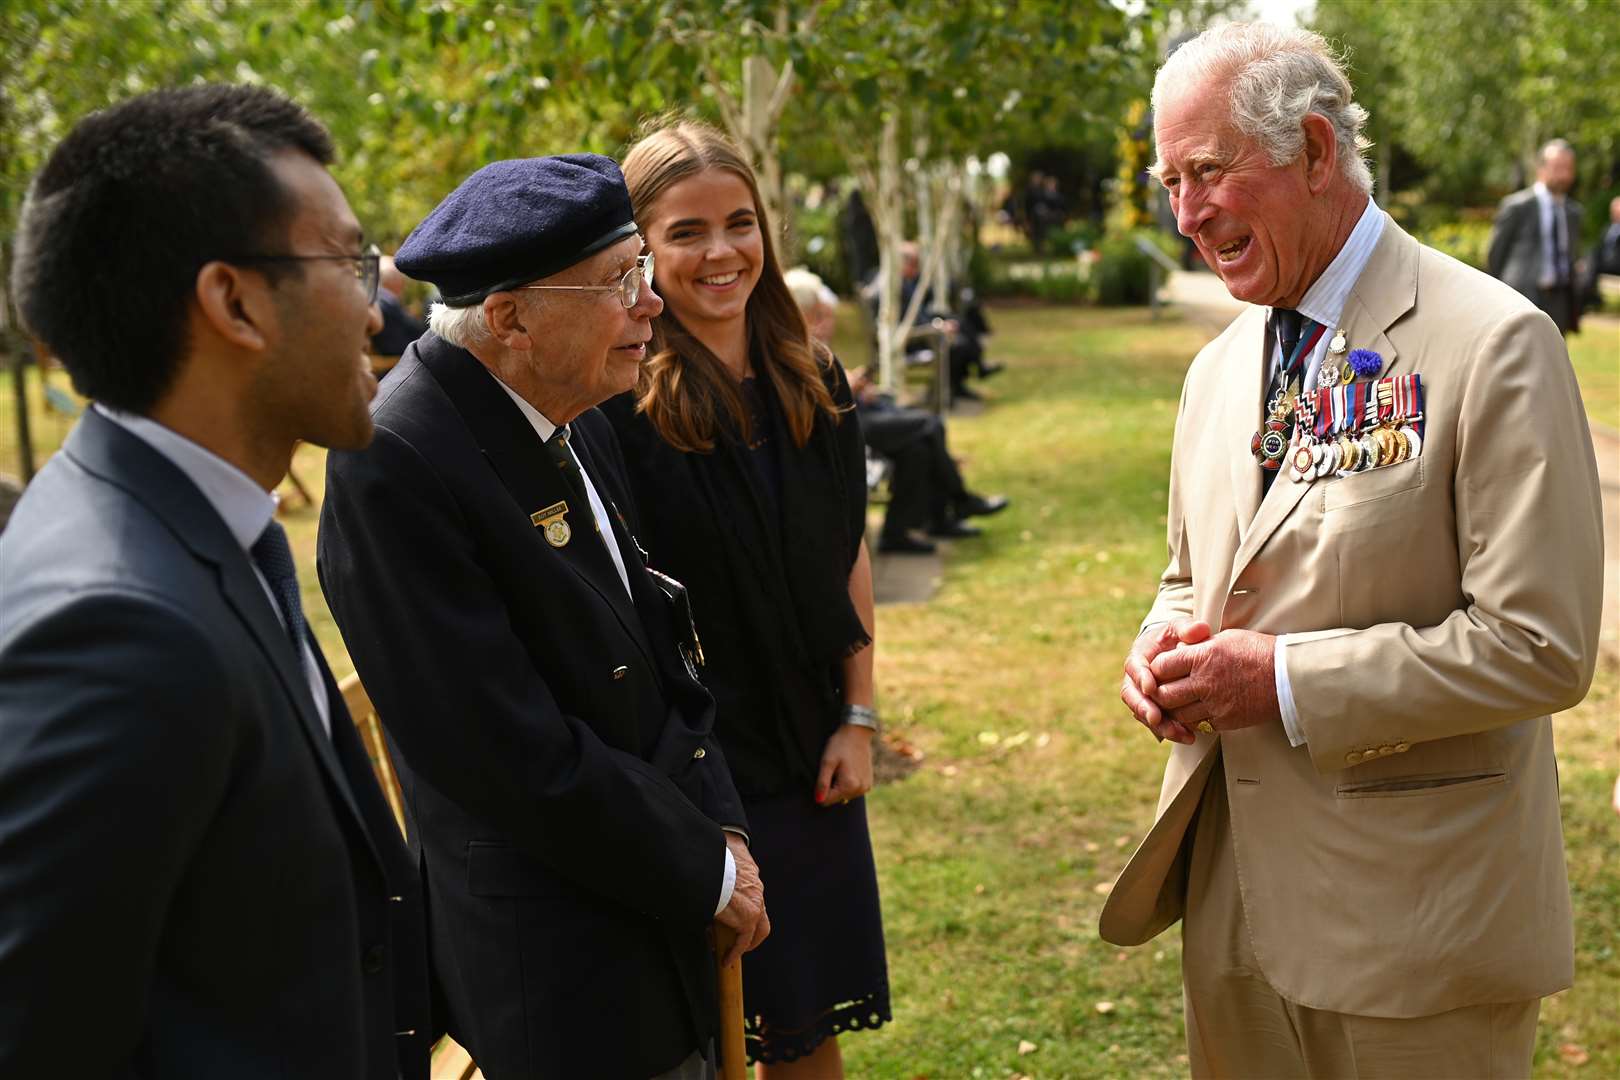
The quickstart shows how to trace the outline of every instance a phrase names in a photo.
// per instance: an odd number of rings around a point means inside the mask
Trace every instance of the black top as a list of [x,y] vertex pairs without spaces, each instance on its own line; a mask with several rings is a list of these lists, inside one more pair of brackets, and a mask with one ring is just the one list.
[[716,730],[742,795],[757,797],[813,787],[825,741],[839,723],[843,660],[869,642],[848,595],[848,581],[864,533],[866,501],[864,446],[842,367],[830,358],[823,377],[842,413],[836,420],[821,413],[804,448],[794,445],[769,382],[761,378],[748,394],[759,402],[768,423],[754,425],[752,450],[734,430],[722,432],[712,453],[683,453],[663,442],[627,393],[601,406],[620,435],[652,565],[687,584],[707,663],[701,675],[717,702]]
[[330,706],[330,737],[320,720],[302,664],[246,556],[216,511],[182,471],[141,439],[91,410],[28,489],[0,543],[0,990],[0,1076],[147,1077],[250,1080],[426,1080],[431,1042],[426,938],[418,877],[340,697],[320,662]]
[[748,458],[760,485],[759,491],[765,503],[766,520],[780,526],[782,475],[780,449],[783,432],[779,423],[779,411],[774,407],[768,386],[762,387],[758,379],[751,377],[741,380],[740,387],[750,423]]
[[[435,966],[444,984],[451,1032],[491,1076],[649,1077],[674,1068],[717,1029],[713,961],[704,939],[722,888],[726,848],[720,825],[747,826],[723,753],[711,734],[713,703],[676,651],[669,604],[641,563],[631,534],[636,525],[617,441],[602,415],[589,410],[570,424],[572,449],[609,511],[612,535],[604,538],[515,404],[476,358],[429,332],[406,350],[372,404],[377,436],[367,451],[330,454],[318,554],[323,589],[388,735],[426,871]],[[617,545],[632,591],[628,593],[602,540]],[[634,1017],[635,1038],[624,1037],[626,1017]]]

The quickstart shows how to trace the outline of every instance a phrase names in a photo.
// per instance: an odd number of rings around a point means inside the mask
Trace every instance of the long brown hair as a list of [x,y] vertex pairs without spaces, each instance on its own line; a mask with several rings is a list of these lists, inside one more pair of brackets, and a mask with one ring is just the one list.
[[[745,307],[748,341],[758,376],[767,380],[780,403],[793,443],[802,447],[810,438],[819,411],[837,420],[840,412],[824,382],[824,372],[833,362],[830,352],[812,344],[804,318],[785,283],[775,252],[771,226],[761,202],[755,174],[735,146],[713,127],[695,120],[655,121],[624,157],[623,170],[637,220],[645,223],[655,202],[672,185],[711,168],[723,168],[742,178],[752,196],[763,243],[762,269]],[[668,306],[653,322],[652,356],[643,369],[636,388],[637,406],[667,443],[684,452],[712,451],[724,416],[748,439],[750,422],[737,380],[718,358],[686,329]]]

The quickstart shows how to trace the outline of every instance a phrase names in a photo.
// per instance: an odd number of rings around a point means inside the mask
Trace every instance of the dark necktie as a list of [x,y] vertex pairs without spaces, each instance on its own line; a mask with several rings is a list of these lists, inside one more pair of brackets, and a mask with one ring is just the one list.
[[[1303,366],[1303,359],[1294,357],[1303,329],[1303,316],[1295,309],[1274,308],[1270,336],[1275,338],[1281,347],[1281,355],[1266,389],[1263,410],[1269,416],[1272,402],[1279,394],[1284,393],[1295,371]],[[1262,473],[1263,493],[1268,492],[1280,469],[1264,469]],[[1287,422],[1285,437],[1292,440],[1294,418],[1291,410],[1286,418]],[[1299,364],[1291,363],[1297,359]]]
[[1552,229],[1553,273],[1555,285],[1563,286],[1568,280],[1568,263],[1566,249],[1566,219],[1563,205],[1555,199],[1552,204],[1551,224]]
[[272,519],[251,548],[252,559],[269,584],[281,613],[294,652],[303,670],[303,651],[307,628],[301,605],[301,597],[293,559],[285,532],[279,524]]
[[546,455],[558,469],[570,491],[580,501],[580,508],[594,523],[594,515],[587,494],[581,470],[568,446],[569,430],[561,426],[555,429],[553,433],[543,444]]

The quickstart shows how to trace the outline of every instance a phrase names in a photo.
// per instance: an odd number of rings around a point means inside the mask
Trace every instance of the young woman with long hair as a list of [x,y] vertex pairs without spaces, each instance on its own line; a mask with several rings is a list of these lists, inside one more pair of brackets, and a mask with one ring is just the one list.
[[845,373],[831,353],[814,343],[783,279],[753,173],[735,147],[713,128],[689,121],[664,125],[635,143],[622,166],[665,304],[638,387],[604,406],[623,443],[652,565],[687,584],[706,663],[700,675],[717,700],[716,731],[749,814],[750,844],[764,883],[772,936],[743,959],[749,1050],[765,1079],[843,1076],[837,1033],[883,1024],[890,1015],[879,900],[863,797],[873,783],[872,569],[864,541],[866,498],[863,445]]

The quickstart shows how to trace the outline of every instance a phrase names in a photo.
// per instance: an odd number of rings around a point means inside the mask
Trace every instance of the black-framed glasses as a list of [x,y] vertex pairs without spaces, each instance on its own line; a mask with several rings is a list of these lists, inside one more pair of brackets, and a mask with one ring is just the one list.
[[313,261],[346,261],[352,263],[355,276],[367,296],[368,303],[375,302],[378,288],[381,252],[377,245],[371,244],[363,253],[356,255],[302,255],[282,254],[234,256],[221,261],[241,264]]
[[636,263],[614,285],[529,285],[519,287],[524,290],[612,291],[618,291],[621,304],[627,310],[633,309],[639,301],[643,285],[650,289],[653,283],[654,257],[649,253],[638,257]]

